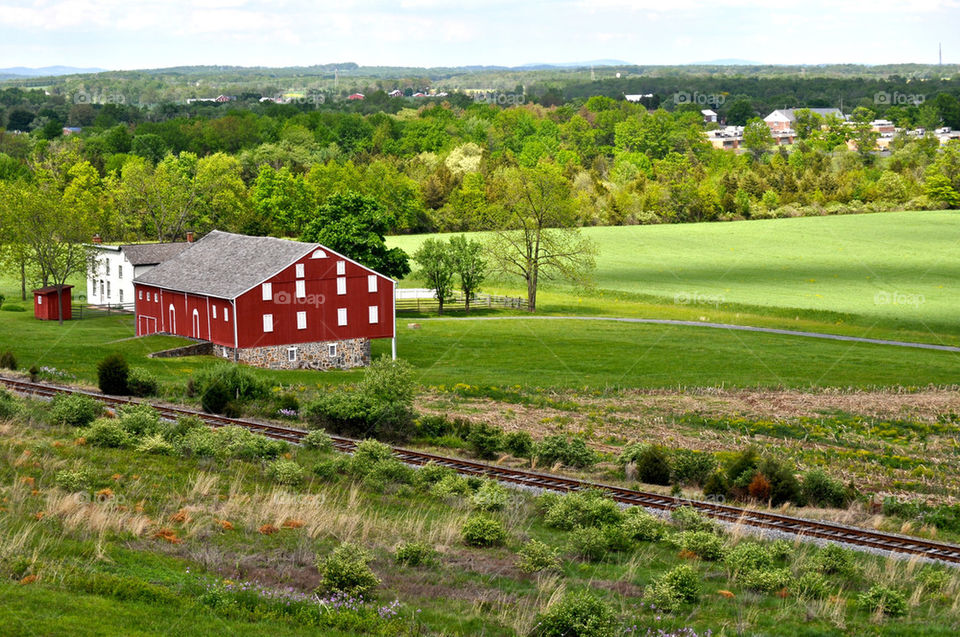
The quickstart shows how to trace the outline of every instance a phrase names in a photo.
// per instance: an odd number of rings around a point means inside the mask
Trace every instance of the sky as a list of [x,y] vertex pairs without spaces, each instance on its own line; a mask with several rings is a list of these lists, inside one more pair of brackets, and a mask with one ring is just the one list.
[[773,64],[863,63],[936,63],[938,41],[944,44],[944,62],[960,63],[960,0],[871,1],[815,0],[760,1],[756,0],[578,0],[536,1],[508,0],[339,0],[335,3],[291,0],[0,0],[0,67],[62,65],[116,69],[154,68],[183,65],[285,66],[353,62],[363,65],[406,66],[516,65],[614,59],[636,64],[683,64],[719,59],[740,59]]

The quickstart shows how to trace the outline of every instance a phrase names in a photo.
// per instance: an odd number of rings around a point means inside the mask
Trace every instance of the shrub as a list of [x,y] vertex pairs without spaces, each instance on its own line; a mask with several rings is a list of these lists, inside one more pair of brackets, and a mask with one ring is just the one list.
[[172,455],[175,451],[174,446],[169,442],[159,432],[152,435],[144,437],[142,441],[136,446],[136,451],[142,453],[160,455]]
[[714,470],[707,478],[703,484],[703,492],[706,497],[717,499],[729,497],[729,483],[725,474],[718,470]]
[[358,546],[352,544],[344,543],[337,547],[327,559],[319,560],[317,566],[322,578],[318,588],[323,592],[338,592],[353,596],[359,596],[367,594],[375,588],[381,582],[368,565],[371,559],[368,553]]
[[231,403],[236,403],[235,409],[245,401],[265,398],[268,394],[268,386],[249,369],[242,366],[230,363],[222,363],[209,368],[202,369],[193,378],[195,391],[200,395],[202,408],[209,413],[226,414]]
[[537,616],[537,622],[531,634],[541,637],[611,637],[616,634],[616,617],[612,608],[605,602],[590,592],[567,593],[559,602],[550,606],[542,613]]
[[767,548],[772,559],[775,560],[788,560],[794,554],[794,547],[792,543],[786,540],[778,539],[771,543]]
[[432,486],[431,491],[432,495],[439,498],[446,498],[452,496],[467,496],[471,494],[472,490],[466,478],[458,474],[452,473],[445,476]]
[[808,471],[802,481],[802,493],[807,503],[817,506],[842,508],[848,504],[848,492],[841,482],[830,477],[820,469]]
[[97,371],[98,373],[98,386],[102,393],[112,395],[127,395],[127,383],[129,372],[129,367],[125,359],[121,354],[115,353],[107,356],[98,363]]
[[267,473],[270,478],[275,482],[282,485],[293,486],[300,484],[303,480],[304,476],[304,468],[295,461],[279,458],[270,463]]
[[588,492],[572,493],[547,499],[549,503],[544,522],[549,526],[560,529],[568,530],[578,526],[598,526],[617,523],[622,519],[623,515],[622,511],[616,502],[605,497],[599,492],[592,491]]
[[951,578],[951,574],[943,569],[933,568],[925,568],[916,574],[916,580],[928,590],[936,593],[941,592],[946,586]]
[[666,535],[667,527],[666,523],[661,519],[637,507],[633,507],[626,510],[622,525],[627,533],[633,540],[642,541],[657,541],[661,539]]
[[467,519],[462,528],[462,535],[465,543],[472,546],[485,547],[500,545],[504,543],[507,537],[507,532],[502,522],[490,516],[482,514],[474,514]]
[[760,457],[757,449],[751,446],[745,449],[734,458],[727,467],[727,477],[730,485],[745,489],[756,473],[760,463]]
[[742,574],[758,569],[769,568],[772,564],[772,557],[767,547],[754,542],[742,542],[729,550],[724,558],[730,576],[735,579]]
[[701,593],[701,583],[695,570],[689,565],[680,565],[663,574],[649,587],[646,595],[647,599],[659,609],[670,611],[676,610],[682,603],[694,603],[698,601]]
[[359,442],[356,446],[353,454],[353,458],[363,461],[377,462],[378,461],[388,460],[392,458],[392,449],[387,445],[375,440],[368,439]]
[[673,452],[672,465],[672,481],[677,484],[692,485],[704,485],[708,479],[714,472],[716,468],[716,460],[712,454],[695,450],[679,449]]
[[129,435],[117,420],[101,418],[95,421],[85,432],[84,436],[91,445],[112,448],[123,448],[131,443]]
[[142,397],[155,396],[158,392],[159,384],[157,378],[145,370],[136,368],[131,368],[127,378],[127,389],[129,394],[133,396]]
[[425,543],[416,542],[398,544],[395,553],[395,559],[398,564],[410,566],[419,566],[431,564],[436,558],[437,552]]
[[472,453],[479,458],[484,459],[491,459],[496,458],[498,453],[503,447],[504,442],[502,430],[498,427],[485,423],[478,423],[473,425],[467,438],[467,442]]
[[801,599],[821,599],[827,596],[827,582],[822,574],[814,571],[808,571],[797,578],[793,588],[797,596]]
[[53,398],[50,409],[51,419],[55,424],[82,427],[89,425],[104,412],[102,403],[91,397],[81,394],[58,394]]
[[768,501],[771,497],[772,487],[768,479],[762,473],[757,472],[749,484],[747,491],[751,498],[763,502]]
[[671,512],[671,519],[681,530],[688,531],[697,531],[718,532],[719,528],[716,524],[697,510],[690,506],[682,506],[675,509]]
[[454,474],[453,470],[447,467],[430,462],[416,470],[414,476],[414,485],[422,490],[427,490],[447,476]]
[[533,455],[539,463],[554,464],[558,462],[571,467],[582,468],[591,466],[597,462],[597,456],[595,452],[587,447],[585,440],[578,436],[569,439],[562,435],[554,435],[545,438],[535,445]]
[[474,509],[488,512],[501,510],[506,506],[509,496],[507,489],[495,481],[489,480],[485,480],[479,489],[475,492],[471,498],[471,503]]
[[529,573],[544,571],[558,571],[561,567],[561,560],[559,556],[559,550],[535,539],[531,539],[522,546],[518,552],[517,568],[522,572]]
[[375,491],[381,491],[385,490],[388,484],[409,484],[413,482],[414,469],[393,458],[383,460],[379,460],[370,465],[363,479],[364,484]]
[[857,602],[859,607],[864,610],[896,617],[904,615],[907,609],[906,597],[903,593],[897,590],[879,584],[873,586],[866,592],[861,594],[858,598]]
[[136,438],[161,432],[166,429],[166,425],[160,418],[159,412],[147,405],[128,405],[121,408],[118,413],[117,418],[120,425],[131,437]]
[[189,430],[182,438],[179,442],[178,447],[182,453],[189,456],[202,457],[214,457],[220,452],[221,448],[218,437],[213,430],[203,427]]
[[326,432],[319,430],[315,430],[310,432],[303,438],[302,443],[305,447],[318,450],[322,452],[331,452],[333,449],[333,445],[331,437]]
[[55,476],[55,481],[56,485],[65,491],[72,492],[82,491],[89,488],[92,479],[88,471],[84,467],[76,470],[65,470],[57,472]]
[[4,388],[0,388],[0,419],[9,418],[15,414],[17,410],[17,402],[13,395]]
[[759,470],[770,484],[770,492],[769,499],[775,507],[787,502],[804,503],[799,482],[796,478],[794,471],[787,463],[780,461],[768,455],[760,464]]
[[633,461],[636,466],[637,476],[640,481],[648,484],[665,485],[671,484],[671,476],[672,468],[670,454],[666,448],[658,445],[645,445],[634,457]]
[[416,424],[417,436],[425,438],[438,438],[449,435],[453,432],[453,423],[444,415],[424,415],[419,418]]
[[231,395],[228,388],[221,384],[217,383],[210,383],[200,392],[201,402],[201,406],[206,413],[221,414],[225,411],[228,404],[231,400]]
[[760,592],[769,593],[780,590],[787,587],[792,577],[790,570],[785,568],[762,568],[760,569],[752,570],[741,574],[740,580],[743,586],[748,589]]
[[829,543],[816,554],[812,557],[812,566],[818,571],[825,574],[853,575],[856,571],[855,557],[852,551],[844,548],[837,544],[833,543]]
[[724,545],[723,540],[715,534],[705,531],[683,531],[675,536],[673,540],[679,548],[694,554],[700,558],[707,561],[717,561],[723,559],[726,551]]
[[634,548],[634,541],[629,529],[622,523],[607,525],[600,527],[604,534],[607,545],[607,549],[612,552],[628,552]]
[[529,433],[525,431],[515,431],[507,434],[504,439],[504,449],[512,455],[518,458],[531,458],[534,447],[533,439]]
[[218,448],[216,455],[225,458],[233,458],[249,460],[264,459],[272,459],[284,453],[288,448],[288,444],[282,441],[270,439],[262,435],[254,433],[242,427],[236,426],[227,426],[215,430],[214,434]]
[[5,350],[0,356],[0,368],[12,370],[17,370],[17,362],[15,356],[11,350]]
[[607,553],[609,547],[606,535],[602,529],[595,527],[578,527],[570,533],[568,540],[570,552],[583,559],[590,561],[599,561],[603,559]]

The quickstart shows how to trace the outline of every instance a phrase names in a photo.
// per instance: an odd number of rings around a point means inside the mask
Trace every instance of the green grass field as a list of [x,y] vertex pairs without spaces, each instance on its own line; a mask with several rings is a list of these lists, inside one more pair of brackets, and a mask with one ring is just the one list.
[[[598,246],[595,294],[582,295],[581,301],[592,314],[592,306],[600,302],[607,314],[636,315],[630,303],[613,304],[609,297],[619,294],[622,300],[647,301],[641,309],[649,315],[668,316],[683,314],[686,306],[697,306],[715,314],[745,312],[749,314],[775,316],[793,321],[797,317],[829,324],[840,322],[915,333],[916,337],[935,342],[944,337],[960,335],[960,321],[955,310],[960,278],[960,214],[953,212],[903,212],[863,215],[833,216],[721,223],[589,228],[583,230]],[[544,287],[561,295],[546,294],[541,300],[543,311],[575,312],[578,308],[570,303],[571,289]],[[425,235],[390,237],[390,243],[413,253]]]

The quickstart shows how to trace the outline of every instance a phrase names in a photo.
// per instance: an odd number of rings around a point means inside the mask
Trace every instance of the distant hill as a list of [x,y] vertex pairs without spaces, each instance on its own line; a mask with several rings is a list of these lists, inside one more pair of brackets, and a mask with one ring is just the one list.
[[88,68],[83,68],[67,66],[49,66],[36,68],[26,67],[20,67],[0,68],[0,77],[6,78],[17,77],[40,77],[57,76],[88,73],[97,73],[106,71],[106,69],[94,67]]
[[632,66],[632,63],[620,60],[610,59],[602,59],[598,60],[592,60],[576,62],[556,63],[530,63],[521,65],[513,68],[517,69],[534,70],[556,68],[581,68],[603,66]]
[[691,66],[761,66],[764,64],[760,62],[733,58],[727,58],[723,59],[719,59],[690,63]]

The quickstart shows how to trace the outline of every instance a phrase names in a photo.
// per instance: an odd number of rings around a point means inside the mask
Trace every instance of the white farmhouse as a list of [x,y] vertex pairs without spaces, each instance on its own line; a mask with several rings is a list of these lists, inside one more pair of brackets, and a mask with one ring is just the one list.
[[88,246],[94,254],[87,276],[87,302],[92,305],[133,306],[134,294],[133,280],[159,264],[176,256],[192,244],[191,242],[114,245],[100,244],[95,237],[94,243]]

